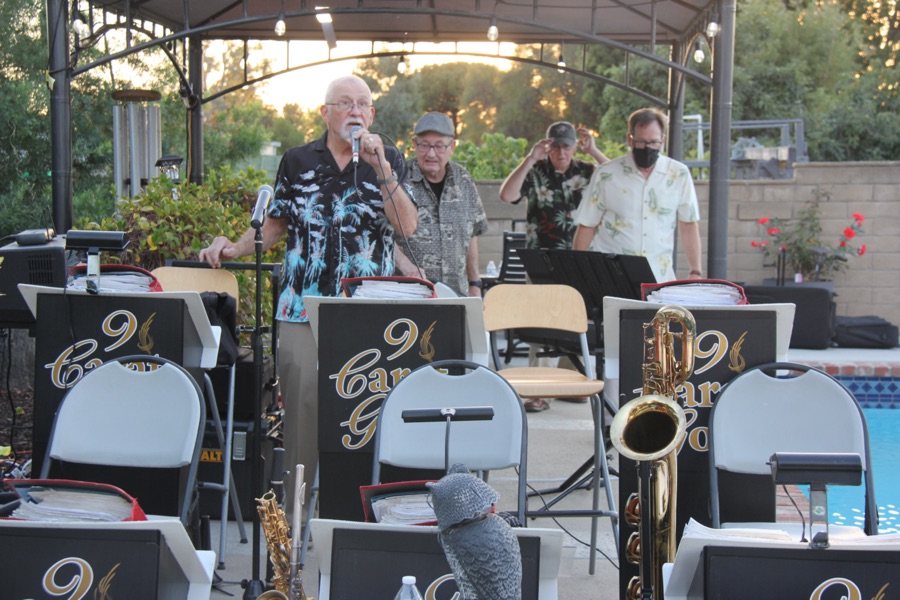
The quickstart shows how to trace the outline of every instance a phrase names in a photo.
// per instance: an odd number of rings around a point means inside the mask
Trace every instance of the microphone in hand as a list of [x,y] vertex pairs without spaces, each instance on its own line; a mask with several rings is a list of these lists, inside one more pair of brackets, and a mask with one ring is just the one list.
[[359,162],[359,153],[360,141],[358,137],[355,137],[357,132],[361,130],[361,127],[355,125],[350,128],[351,141],[352,153],[352,160],[355,164]]
[[255,229],[261,228],[265,218],[265,214],[269,203],[274,194],[272,186],[264,184],[259,187],[257,200],[251,218],[251,227]]

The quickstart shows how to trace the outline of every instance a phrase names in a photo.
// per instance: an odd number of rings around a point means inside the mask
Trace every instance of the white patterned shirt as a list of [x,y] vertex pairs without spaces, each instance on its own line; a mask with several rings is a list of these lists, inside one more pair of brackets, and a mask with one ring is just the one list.
[[589,249],[594,251],[646,257],[658,282],[674,280],[673,257],[677,221],[699,222],[699,207],[690,171],[685,165],[665,156],[659,157],[648,179],[637,168],[630,152],[595,169],[584,198],[575,216],[576,224],[597,229]]

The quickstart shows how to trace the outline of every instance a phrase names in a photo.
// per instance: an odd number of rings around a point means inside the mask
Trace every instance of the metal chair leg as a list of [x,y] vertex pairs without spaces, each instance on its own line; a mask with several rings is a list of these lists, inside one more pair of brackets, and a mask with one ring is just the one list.
[[234,479],[231,469],[232,455],[233,421],[234,390],[236,369],[236,365],[232,365],[229,370],[229,381],[227,407],[226,427],[223,432],[221,419],[219,415],[217,403],[211,380],[208,375],[204,375],[204,381],[208,403],[219,445],[222,450],[223,477],[222,483],[208,482],[202,482],[201,488],[215,490],[221,493],[220,533],[218,557],[218,568],[224,568],[229,502],[231,498],[242,544],[247,542],[247,538]]

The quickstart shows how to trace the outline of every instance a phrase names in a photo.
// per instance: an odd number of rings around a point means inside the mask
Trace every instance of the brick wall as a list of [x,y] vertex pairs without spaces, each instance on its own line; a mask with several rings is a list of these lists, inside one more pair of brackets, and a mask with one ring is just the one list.
[[[865,215],[864,232],[858,239],[867,245],[866,255],[851,259],[850,268],[834,277],[838,315],[878,315],[900,325],[900,162],[871,162],[866,163],[807,163],[794,165],[794,179],[778,181],[760,180],[730,181],[729,189],[728,279],[749,284],[761,284],[764,278],[774,277],[774,267],[764,267],[762,254],[749,244],[761,234],[755,222],[762,216],[791,218],[811,196],[817,185],[830,194],[830,200],[822,203],[822,224],[825,237],[837,241],[841,231],[850,224],[853,212]],[[512,219],[524,218],[524,206],[512,206],[499,201],[499,181],[482,181],[478,185],[491,226],[488,232],[478,240],[482,270],[489,260],[499,261],[502,250],[499,234],[512,227]],[[708,215],[708,182],[699,181],[696,186],[704,220]],[[701,224],[705,265],[708,225],[705,220]],[[686,259],[678,256],[679,276],[686,275]]]

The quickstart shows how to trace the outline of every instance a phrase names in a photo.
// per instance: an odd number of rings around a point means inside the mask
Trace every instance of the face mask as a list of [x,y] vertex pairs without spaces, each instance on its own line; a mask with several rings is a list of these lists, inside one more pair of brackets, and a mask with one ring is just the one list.
[[659,150],[647,147],[640,149],[636,148],[632,148],[632,152],[634,160],[637,166],[645,169],[654,166],[659,156]]

